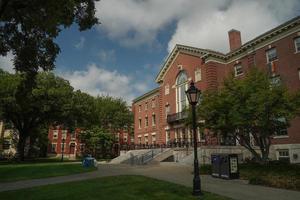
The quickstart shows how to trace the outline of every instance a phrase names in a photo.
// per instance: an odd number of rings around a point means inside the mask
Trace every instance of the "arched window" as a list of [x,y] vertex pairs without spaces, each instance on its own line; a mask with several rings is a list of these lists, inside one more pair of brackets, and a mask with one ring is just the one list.
[[177,77],[176,84],[176,92],[177,96],[176,97],[177,107],[177,112],[182,112],[182,111],[188,104],[187,105],[187,100],[185,92],[187,89],[188,84],[188,79],[186,74],[185,71],[181,71],[178,75]]

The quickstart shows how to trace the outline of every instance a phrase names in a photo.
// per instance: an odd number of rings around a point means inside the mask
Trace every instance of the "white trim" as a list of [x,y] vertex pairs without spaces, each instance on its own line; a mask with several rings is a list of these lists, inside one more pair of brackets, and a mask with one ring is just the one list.
[[143,135],[138,135],[138,138],[141,138],[142,136]]
[[144,134],[144,137],[147,137],[148,136],[148,132],[147,134]]
[[157,134],[155,133],[157,132],[155,132],[151,133],[152,136]]
[[273,139],[280,139],[289,138],[289,136],[287,135],[280,135],[278,136],[273,136]]

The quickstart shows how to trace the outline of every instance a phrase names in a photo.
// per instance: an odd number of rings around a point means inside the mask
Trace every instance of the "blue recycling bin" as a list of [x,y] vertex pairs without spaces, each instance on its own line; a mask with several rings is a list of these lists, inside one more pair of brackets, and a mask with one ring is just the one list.
[[94,158],[90,157],[86,157],[84,158],[82,163],[83,167],[93,167],[94,165]]

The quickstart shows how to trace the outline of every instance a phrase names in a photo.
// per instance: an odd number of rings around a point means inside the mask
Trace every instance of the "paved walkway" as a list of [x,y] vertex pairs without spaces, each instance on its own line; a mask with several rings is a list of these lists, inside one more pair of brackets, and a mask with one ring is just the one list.
[[[117,165],[103,164],[99,166],[97,171],[81,174],[71,175],[67,176],[42,179],[28,180],[9,183],[0,183],[0,192],[3,191],[13,190],[38,186],[52,184],[74,181],[77,181],[106,176],[125,175],[142,175],[183,185],[190,187],[192,187],[192,169],[193,168],[176,164],[169,164],[153,165],[139,166]],[[201,176],[202,182],[202,189],[207,191],[236,199],[247,200],[293,200],[300,199],[300,192],[253,185],[248,185],[246,181],[240,180],[226,180],[213,178],[210,176]]]

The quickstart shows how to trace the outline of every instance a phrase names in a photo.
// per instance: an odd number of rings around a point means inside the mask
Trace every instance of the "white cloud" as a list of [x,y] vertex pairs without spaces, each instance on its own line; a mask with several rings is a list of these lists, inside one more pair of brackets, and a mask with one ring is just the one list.
[[109,95],[114,97],[123,98],[130,106],[132,100],[138,95],[142,94],[148,91],[149,89],[148,85],[144,82],[138,81],[132,77],[128,75],[122,74],[115,70],[111,71],[108,70],[95,65],[96,64],[91,64],[84,70],[77,71],[71,72],[60,72],[57,74],[65,79],[70,81],[70,83],[75,89],[79,89],[90,94],[94,96],[101,95]]
[[102,49],[98,52],[100,53],[98,54],[100,59],[102,62],[115,61],[116,57],[115,52],[116,51],[112,49],[110,50],[106,50]]
[[80,37],[80,38],[79,42],[74,45],[76,49],[82,49],[84,47],[85,41],[85,37]]
[[154,0],[102,0],[96,4],[97,14],[101,22],[99,29],[104,30],[110,39],[117,40],[123,45],[130,47],[139,46],[145,44],[152,44],[157,42],[157,34],[171,23],[175,23],[176,27],[168,46],[169,51],[178,43],[216,50],[226,52],[228,51],[228,37],[227,32],[233,28],[242,31],[242,40],[245,42],[274,27],[294,16],[299,15],[300,4],[299,0],[234,0],[216,0],[212,1],[206,0],[174,0],[170,1]]
[[14,69],[13,58],[14,58],[12,53],[9,52],[7,55],[8,56],[3,57],[5,56],[0,56],[0,68],[1,68],[6,71],[12,73],[16,72],[15,71]]

